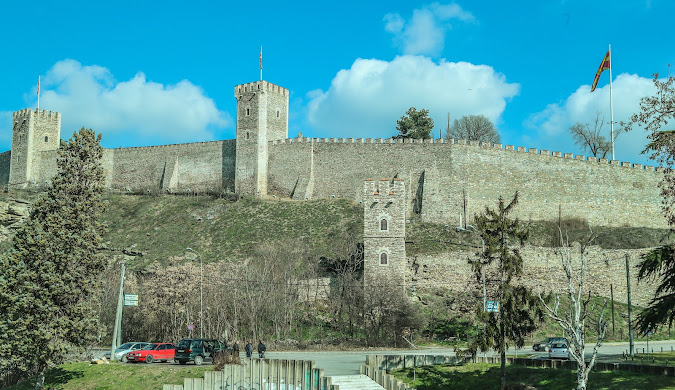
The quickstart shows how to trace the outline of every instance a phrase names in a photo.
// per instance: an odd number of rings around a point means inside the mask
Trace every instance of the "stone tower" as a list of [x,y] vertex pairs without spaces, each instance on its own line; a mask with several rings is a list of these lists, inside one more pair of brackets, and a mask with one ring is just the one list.
[[61,113],[43,110],[24,109],[13,113],[13,127],[9,184],[11,188],[25,188],[32,184],[37,184],[40,177],[41,152],[57,150],[60,145]]
[[260,81],[235,86],[235,97],[237,101],[235,192],[243,194],[267,195],[267,186],[268,142],[288,138],[288,117],[289,93],[287,89],[264,81]]
[[380,179],[378,183],[372,179],[365,180],[363,197],[364,217],[364,282],[367,284],[376,277],[384,276],[405,285],[405,274],[407,263],[405,248],[406,194],[403,179],[395,178],[391,182],[387,179]]

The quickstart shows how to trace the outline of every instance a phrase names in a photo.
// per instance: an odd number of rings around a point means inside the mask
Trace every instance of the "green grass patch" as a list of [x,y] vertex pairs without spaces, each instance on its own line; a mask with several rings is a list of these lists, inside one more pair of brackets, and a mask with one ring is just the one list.
[[306,248],[308,257],[338,257],[345,256],[343,243],[351,237],[354,243],[362,241],[363,210],[358,203],[343,199],[335,200],[296,201],[266,200],[245,197],[236,202],[205,196],[153,196],[111,195],[105,221],[109,227],[104,239],[111,248],[132,248],[143,253],[131,267],[138,269],[154,261],[165,263],[170,256],[185,256],[185,247],[191,247],[198,251],[205,262],[225,260],[240,260],[253,254],[257,246],[276,241],[293,241]]
[[[188,366],[184,367],[162,363],[152,364],[124,364],[120,363],[93,365],[86,363],[70,363],[51,369],[46,373],[44,389],[73,390],[152,389],[162,389],[163,384],[183,384],[183,378],[202,378],[205,371],[214,369],[209,366]],[[31,379],[7,388],[7,390],[30,390],[34,388],[35,380]]]
[[[635,353],[632,362],[637,363],[659,365],[667,365],[671,366],[675,364],[675,352],[667,351],[662,352],[658,352],[659,350],[657,346],[654,353],[639,353]],[[631,361],[630,356],[626,360]],[[637,349],[641,351],[638,347]]]
[[[393,376],[404,381],[411,387],[421,390],[439,390],[450,389],[454,390],[471,389],[494,389],[499,388],[500,376],[500,368],[498,364],[471,363],[463,365],[451,365],[419,367],[414,370],[408,369],[392,371]],[[567,390],[576,388],[576,370],[570,370],[527,367],[515,365],[507,365],[506,370],[507,384],[524,384],[538,389],[557,390]],[[643,375],[627,372],[606,371],[590,373],[588,389],[626,390],[633,389],[649,390],[654,389],[666,390],[675,388],[675,381],[672,377]]]

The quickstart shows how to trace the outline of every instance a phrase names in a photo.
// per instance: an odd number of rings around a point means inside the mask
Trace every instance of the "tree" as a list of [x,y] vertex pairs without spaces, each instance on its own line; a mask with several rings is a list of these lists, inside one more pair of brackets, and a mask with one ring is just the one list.
[[451,138],[496,143],[500,143],[500,137],[492,122],[485,115],[468,115],[454,121],[452,126],[446,133],[446,140]]
[[577,363],[577,390],[583,390],[587,388],[588,377],[595,363],[598,350],[604,339],[608,323],[604,318],[607,303],[605,299],[603,308],[597,322],[598,330],[598,336],[590,360],[587,364],[585,355],[586,347],[585,341],[586,321],[590,314],[588,308],[591,298],[590,292],[586,295],[585,280],[588,264],[584,256],[586,249],[593,239],[593,234],[580,249],[579,270],[574,269],[572,256],[570,250],[569,239],[564,239],[561,230],[560,235],[561,242],[566,243],[560,249],[561,264],[567,280],[567,290],[566,294],[571,303],[571,308],[566,312],[561,312],[560,305],[560,298],[557,294],[553,301],[550,296],[546,300],[540,293],[539,298],[545,309],[545,315],[558,323],[568,337],[573,348],[568,348],[569,354]]
[[434,124],[433,120],[429,116],[429,111],[425,109],[418,111],[415,107],[411,107],[406,111],[406,115],[402,116],[401,119],[397,120],[397,125],[396,129],[400,132],[395,138],[404,138],[427,139],[431,138],[430,134]]
[[[651,141],[642,153],[650,153],[649,158],[656,161],[660,165],[666,167],[660,186],[663,198],[662,209],[669,225],[671,235],[675,230],[675,172],[673,168],[675,161],[675,136],[673,130],[661,131],[662,127],[675,119],[675,77],[669,76],[664,80],[659,80],[659,73],[653,75],[653,81],[656,88],[655,95],[641,98],[639,112],[632,115],[630,121],[624,124],[624,129],[629,129],[636,124],[641,126],[650,133],[647,138]],[[671,245],[664,245],[644,255],[640,264],[638,276],[639,280],[648,279],[661,280],[654,296],[647,308],[637,315],[637,326],[642,333],[647,332],[650,328],[655,329],[666,323],[671,327],[675,319],[675,247]]]
[[106,259],[97,253],[104,227],[98,220],[106,207],[103,201],[104,187],[104,174],[101,163],[102,155],[101,136],[83,128],[67,142],[61,141],[57,163],[58,172],[46,193],[36,202],[27,222],[14,237],[11,250],[0,259],[0,310],[3,314],[0,320],[0,368],[15,379],[30,375],[37,375],[35,389],[42,388],[46,369],[64,362],[66,355],[95,341],[99,333],[97,305],[102,285],[100,276],[106,265]]
[[499,198],[497,211],[487,207],[484,213],[475,217],[474,227],[484,241],[484,246],[477,259],[468,259],[477,280],[481,281],[483,267],[493,268],[492,277],[498,283],[492,290],[499,305],[499,312],[487,312],[481,307],[478,311],[478,319],[485,324],[483,332],[470,342],[465,353],[474,356],[478,350],[486,351],[491,349],[500,353],[501,359],[501,376],[500,389],[505,389],[505,354],[510,341],[520,348],[525,344],[525,337],[536,329],[536,320],[541,318],[541,308],[537,298],[528,288],[513,284],[513,279],[522,275],[523,269],[523,261],[520,251],[528,237],[528,232],[522,225],[518,218],[512,219],[508,217],[518,203],[518,191],[507,205],[502,197]]
[[[569,130],[576,144],[584,150],[588,150],[594,157],[605,158],[612,148],[611,140],[607,140],[607,138],[601,134],[604,122],[604,118],[597,111],[592,130],[589,123],[584,123],[578,122],[571,126]],[[617,133],[614,138],[616,139],[619,133]]]

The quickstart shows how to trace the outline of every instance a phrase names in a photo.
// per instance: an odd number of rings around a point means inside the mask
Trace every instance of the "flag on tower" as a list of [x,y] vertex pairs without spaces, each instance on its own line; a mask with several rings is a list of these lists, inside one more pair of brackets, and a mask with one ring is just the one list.
[[262,60],[262,47],[261,45],[260,56],[260,67],[261,71],[263,69]]
[[596,73],[593,83],[591,87],[591,93],[595,90],[599,80],[601,74],[604,70],[611,69],[611,66],[610,51],[608,51],[603,59],[597,72]]
[[37,87],[37,91],[36,93],[39,97],[40,89],[40,75],[39,77]]

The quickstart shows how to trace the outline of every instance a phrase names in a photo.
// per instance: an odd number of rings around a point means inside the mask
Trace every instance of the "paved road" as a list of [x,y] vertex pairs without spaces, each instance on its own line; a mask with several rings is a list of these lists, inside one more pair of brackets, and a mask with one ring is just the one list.
[[[378,350],[372,349],[360,351],[306,351],[280,352],[268,351],[265,357],[275,359],[287,359],[310,360],[316,361],[318,367],[323,368],[326,376],[358,374],[359,366],[365,364],[366,355],[393,355],[397,354],[436,355],[442,355],[455,356],[454,350],[447,348],[423,348],[415,350]],[[629,348],[628,343],[608,343],[601,346],[598,355],[603,360],[614,359]],[[649,348],[656,352],[660,352],[662,346],[664,351],[675,349],[675,340],[657,341],[649,343]],[[509,350],[508,354],[514,355],[547,358],[548,354],[544,352],[535,352],[530,347],[517,350]],[[645,341],[635,342],[635,353],[641,353],[643,348],[647,348]],[[494,356],[494,353],[487,353],[486,356]]]

